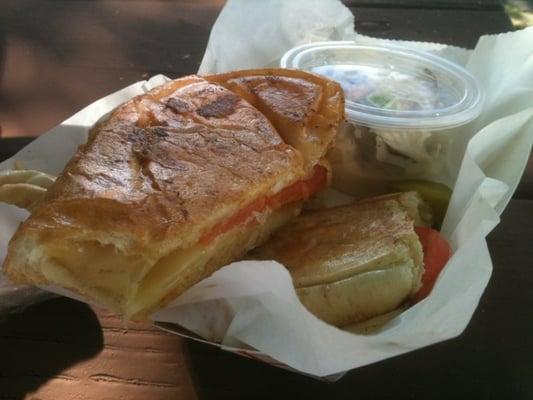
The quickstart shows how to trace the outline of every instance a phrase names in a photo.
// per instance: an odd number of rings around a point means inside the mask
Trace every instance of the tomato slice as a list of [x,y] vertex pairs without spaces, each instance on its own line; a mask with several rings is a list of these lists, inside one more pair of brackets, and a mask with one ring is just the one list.
[[259,198],[246,206],[230,217],[226,220],[216,225],[201,237],[200,243],[207,244],[218,236],[228,231],[238,225],[245,223],[254,212],[262,212],[267,206],[273,209],[279,208],[286,204],[309,198],[313,194],[326,187],[327,183],[327,171],[325,167],[316,165],[312,177],[306,180],[299,181],[291,185],[272,196]]
[[258,212],[262,211],[265,207],[266,203],[265,197],[262,197],[249,204],[230,217],[224,221],[216,225],[200,238],[200,243],[207,244],[219,235],[228,231],[233,227],[242,223],[246,221],[250,215],[254,212]]
[[288,187],[282,190],[276,194],[268,198],[267,199],[267,205],[274,209],[276,209],[288,203],[296,201],[305,197],[306,186],[304,181],[299,181]]
[[415,301],[420,301],[429,295],[439,274],[444,267],[451,256],[451,249],[445,238],[436,230],[426,227],[415,227],[415,231],[418,236],[422,246],[424,255],[424,259],[425,271],[422,277],[422,286],[415,296]]
[[268,198],[267,201],[268,206],[274,209],[278,208],[286,204],[308,198],[315,193],[326,187],[327,183],[327,169],[318,165],[314,167],[314,172],[311,178],[304,181],[300,181],[282,190],[278,193]]

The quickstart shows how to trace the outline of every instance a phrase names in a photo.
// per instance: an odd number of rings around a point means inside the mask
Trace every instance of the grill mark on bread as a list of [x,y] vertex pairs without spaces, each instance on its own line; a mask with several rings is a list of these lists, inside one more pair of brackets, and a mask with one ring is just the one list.
[[169,136],[165,129],[159,126],[157,126],[152,128],[152,130],[155,135],[160,138],[165,138]]
[[205,118],[222,118],[231,115],[235,110],[237,104],[240,100],[240,98],[234,94],[226,94],[216,98],[216,99],[209,103],[202,106],[196,110],[197,114]]
[[[265,80],[269,83],[267,84],[262,83],[258,84],[254,81],[258,78],[256,77],[243,78],[235,80],[237,84],[244,84],[253,95],[256,96],[257,100],[262,103],[269,102],[272,97],[276,97],[276,92],[282,93],[287,90],[287,86],[294,85],[296,81],[292,78],[266,75]],[[315,102],[313,97],[309,96],[306,98],[302,99],[300,95],[300,91],[296,91],[295,105],[298,109],[278,109],[279,112],[286,118],[293,121],[305,126],[306,122],[310,115],[314,114],[319,106],[320,107],[322,101],[320,98],[318,107],[309,108]]]
[[[250,182],[250,178],[238,173],[237,171],[233,171],[230,167],[214,162],[210,158],[205,156],[203,153],[191,151],[186,154],[181,155],[181,160],[189,162],[195,165],[213,165],[228,172],[233,176],[245,181]],[[183,149],[182,147],[172,141],[168,141],[167,143],[177,147]],[[166,166],[162,163],[158,161],[158,163],[166,168],[171,168]],[[196,161],[199,161],[194,158],[202,160],[201,164]]]
[[163,190],[158,181],[150,169],[150,163],[154,160],[154,156],[152,150],[154,143],[164,139],[170,135],[161,127],[154,127],[149,129],[139,128],[134,128],[133,134],[130,134],[129,138],[132,142],[132,152],[135,168],[141,184],[147,181],[153,191],[162,192]]
[[[245,181],[250,182],[250,178],[242,174],[240,174],[238,169],[233,169],[229,166],[224,165],[213,161],[209,155],[205,155],[202,151],[197,152],[195,147],[188,149],[183,148],[179,143],[176,143],[169,139],[166,143],[184,150],[187,154],[181,155],[181,160],[189,162],[195,165],[213,165],[228,172],[233,176]],[[208,133],[196,132],[199,138],[203,139],[204,146],[207,148],[209,144],[214,144],[210,148],[214,154],[219,154],[235,149],[235,143],[218,143],[216,138],[211,137],[211,140],[205,136],[211,135]],[[271,146],[269,146],[264,149],[257,150],[248,146],[244,146],[256,153],[271,151]],[[165,165],[159,158],[156,162],[166,168],[171,168],[176,169],[174,166],[170,167]],[[230,139],[235,141],[238,146],[241,142],[232,138]],[[201,164],[197,161],[201,159]],[[276,146],[272,146],[274,150]]]
[[184,113],[192,111],[192,107],[190,104],[183,100],[176,97],[171,97],[164,103],[165,107],[165,108],[169,108],[173,111],[179,113]]
[[[150,168],[150,163],[155,163],[160,165],[165,168],[172,170],[188,170],[187,166],[183,165],[167,165],[162,157],[157,155],[157,150],[153,148],[161,141],[183,150],[193,157],[190,158],[182,154],[181,161],[187,161],[197,165],[212,165],[227,172],[232,176],[245,181],[251,181],[248,177],[240,174],[238,170],[216,162],[205,156],[200,152],[196,152],[194,147],[189,150],[176,143],[171,140],[172,136],[177,136],[181,132],[170,129],[165,129],[161,127],[150,127],[148,128],[135,128],[133,134],[130,134],[130,139],[133,143],[132,148],[133,158],[136,162],[135,166],[139,179],[139,184],[142,188],[143,183],[148,183],[153,191],[164,192],[165,182],[160,182]],[[219,139],[229,139],[238,144],[244,144],[234,138],[225,138],[215,135],[210,132],[195,132],[198,138],[203,139],[203,146],[197,146],[200,147],[209,146],[213,153],[218,154],[229,152],[234,148],[234,144]],[[189,219],[189,211],[183,205],[184,201],[178,191],[169,196],[165,196],[170,200],[175,201],[180,205],[179,210],[185,220]],[[249,146],[245,146],[257,154],[261,151]],[[195,162],[194,158],[199,158],[201,163]],[[169,132],[176,134],[171,136]]]

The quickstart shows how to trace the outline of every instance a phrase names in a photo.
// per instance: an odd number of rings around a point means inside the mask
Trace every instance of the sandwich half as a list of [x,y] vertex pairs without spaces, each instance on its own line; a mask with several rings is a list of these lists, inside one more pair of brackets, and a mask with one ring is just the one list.
[[[331,82],[301,71],[290,84],[316,87],[307,105],[302,104],[302,119],[291,122],[300,129],[316,130],[310,126],[309,116],[322,115],[330,121],[326,130],[314,134],[324,137],[320,149],[311,158],[303,148],[296,148],[280,135],[266,113],[277,116],[276,102],[259,110],[239,94],[210,79],[194,76],[171,81],[120,106],[91,130],[87,143],[82,145],[10,241],[4,267],[11,280],[43,286],[56,286],[72,291],[96,304],[120,313],[129,319],[142,319],[155,309],[163,306],[194,284],[263,242],[277,229],[300,212],[303,201],[328,184],[329,171],[321,160],[332,142],[336,126],[343,118],[344,105],[340,88]],[[286,103],[294,90],[279,88],[279,102]],[[325,108],[331,97],[335,98],[335,113]],[[283,74],[283,70],[271,70],[269,75]],[[331,94],[323,88],[333,88]]]
[[421,278],[424,270],[422,248],[413,226],[431,225],[431,211],[416,192],[406,192],[368,199],[346,206],[315,211],[300,215],[289,225],[281,230],[267,243],[251,252],[250,257],[257,259],[273,259],[283,264],[290,272],[298,295],[303,305],[312,313],[326,322],[336,326],[344,326],[360,322],[395,310],[415,294],[421,288]]

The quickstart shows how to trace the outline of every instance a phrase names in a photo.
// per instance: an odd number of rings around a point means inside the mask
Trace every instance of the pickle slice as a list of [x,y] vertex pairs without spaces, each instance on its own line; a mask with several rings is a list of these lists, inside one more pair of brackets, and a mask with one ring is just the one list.
[[429,205],[432,208],[436,227],[440,228],[440,227],[445,216],[451,195],[452,192],[450,188],[442,184],[429,181],[419,180],[403,180],[399,181],[395,181],[391,182],[391,190],[401,192],[410,191],[415,191],[419,193]]

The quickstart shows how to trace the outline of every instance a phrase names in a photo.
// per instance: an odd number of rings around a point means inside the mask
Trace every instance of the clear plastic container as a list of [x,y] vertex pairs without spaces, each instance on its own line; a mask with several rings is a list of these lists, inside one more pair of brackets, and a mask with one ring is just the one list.
[[393,45],[382,46],[359,45],[352,42],[317,42],[293,48],[284,55],[281,61],[281,67],[306,70],[323,75],[340,83],[345,93],[347,119],[349,123],[340,134],[336,148],[332,151],[333,161],[352,168],[351,174],[359,174],[358,194],[365,195],[386,191],[381,183],[385,180],[412,179],[425,179],[438,176],[444,166],[444,161],[454,129],[475,119],[482,112],[483,96],[475,78],[460,66],[440,57],[427,53]]

